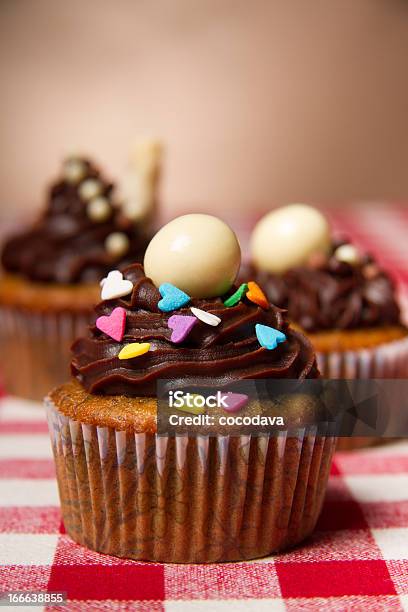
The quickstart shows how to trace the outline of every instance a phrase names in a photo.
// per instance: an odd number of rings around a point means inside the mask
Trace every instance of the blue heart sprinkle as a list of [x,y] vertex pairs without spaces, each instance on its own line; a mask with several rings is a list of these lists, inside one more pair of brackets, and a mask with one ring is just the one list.
[[182,307],[188,303],[191,298],[185,293],[170,283],[164,283],[159,287],[159,291],[163,299],[158,302],[158,307],[161,311],[166,312],[170,312],[178,309]]
[[276,348],[278,344],[283,343],[287,339],[284,333],[274,328],[260,324],[256,324],[255,328],[256,332],[257,338],[261,346],[269,350],[272,350]]

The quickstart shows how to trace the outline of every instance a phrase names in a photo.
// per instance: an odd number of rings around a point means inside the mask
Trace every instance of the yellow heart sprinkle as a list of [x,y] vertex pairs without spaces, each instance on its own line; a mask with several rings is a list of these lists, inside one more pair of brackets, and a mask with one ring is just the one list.
[[204,407],[198,406],[195,405],[196,398],[202,398],[202,396],[198,394],[190,394],[190,395],[192,399],[193,406],[188,406],[186,400],[182,400],[183,402],[182,406],[177,406],[177,410],[190,413],[196,415],[202,414],[206,412],[206,410]]
[[130,359],[135,357],[140,356],[146,353],[150,350],[150,343],[130,343],[121,349],[120,353],[118,354],[118,358],[122,360],[126,359]]

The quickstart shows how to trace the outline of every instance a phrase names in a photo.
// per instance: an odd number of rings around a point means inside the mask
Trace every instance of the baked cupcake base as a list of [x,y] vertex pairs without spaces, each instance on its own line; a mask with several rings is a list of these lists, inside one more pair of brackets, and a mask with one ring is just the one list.
[[[184,563],[201,563],[250,559],[274,553],[299,543],[313,531],[321,509],[336,439],[330,436],[319,437],[303,430],[295,437],[288,437],[287,431],[278,437],[261,436],[175,437],[158,436],[151,431],[155,410],[155,399],[134,398],[136,416],[130,427],[127,419],[112,427],[122,410],[118,405],[132,400],[120,397],[98,397],[100,409],[97,418],[102,422],[101,415],[110,415],[109,426],[97,426],[92,407],[96,397],[85,393],[77,382],[71,382],[54,391],[46,401],[65,529],[75,541],[99,552],[132,559]],[[147,430],[136,431],[144,401],[147,414]]]
[[33,283],[12,275],[5,275],[0,280],[0,338],[3,354],[0,375],[8,393],[34,400],[42,400],[52,387],[63,383],[69,372],[70,348],[75,338],[83,334],[93,318],[93,304],[97,301],[100,289],[97,285],[58,285]]

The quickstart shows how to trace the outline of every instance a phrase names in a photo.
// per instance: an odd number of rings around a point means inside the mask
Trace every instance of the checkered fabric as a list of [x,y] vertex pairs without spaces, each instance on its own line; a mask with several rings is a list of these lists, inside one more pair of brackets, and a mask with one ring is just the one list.
[[408,442],[354,453],[339,453],[335,456],[326,502],[315,534],[303,545],[288,553],[251,562],[214,565],[166,565],[126,561],[98,554],[76,544],[65,534],[60,515],[54,469],[44,411],[41,406],[13,398],[3,398],[0,402],[0,591],[21,590],[64,591],[69,595],[69,610],[159,610],[187,612],[196,611],[330,610],[408,610]]
[[[47,607],[46,610],[125,610],[182,612],[229,611],[239,612],[284,610],[367,611],[408,610],[408,441],[352,453],[337,453],[334,460],[325,504],[315,534],[300,547],[281,555],[250,562],[213,565],[168,565],[127,561],[97,554],[76,544],[65,534],[60,515],[55,474],[44,411],[41,405],[5,396],[0,401],[0,592],[21,590],[62,591],[68,593],[68,607]],[[368,247],[392,270],[399,281],[408,283],[408,270],[404,267],[408,249],[407,241],[408,213],[396,207],[392,209],[360,210],[347,215],[341,212],[332,213],[338,228],[355,237],[362,246]],[[44,608],[33,607],[26,610],[39,610]]]

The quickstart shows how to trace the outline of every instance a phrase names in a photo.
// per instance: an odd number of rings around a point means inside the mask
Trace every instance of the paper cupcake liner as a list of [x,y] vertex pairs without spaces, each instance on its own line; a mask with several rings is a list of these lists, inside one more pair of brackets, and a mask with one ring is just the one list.
[[6,389],[8,393],[33,400],[42,400],[49,391],[56,386],[66,381],[69,375],[69,364],[71,359],[70,348],[74,340],[84,333],[90,321],[91,315],[86,313],[50,312],[32,312],[21,309],[0,307],[0,338],[2,349],[2,356],[0,368],[0,374]]
[[[376,378],[381,379],[404,378],[408,377],[408,337],[373,348],[340,352],[316,353],[319,369],[323,378],[334,379],[363,379]],[[385,438],[377,437],[352,437],[348,438],[339,438],[337,450],[351,450],[383,443],[390,441]]]
[[132,434],[110,428],[84,424],[64,417],[48,399],[47,409],[65,529],[75,541],[99,552],[132,559],[179,563],[233,561],[261,557],[297,544],[313,531],[321,509],[336,440],[327,429],[327,436],[316,436],[316,429],[303,430],[289,437],[287,432],[277,437],[268,436],[168,437],[142,433]]
[[408,374],[408,337],[384,344],[370,349],[366,349],[343,351],[332,351],[329,353],[316,352],[317,360],[320,371],[323,378],[338,379],[358,379],[379,378],[405,378]]

